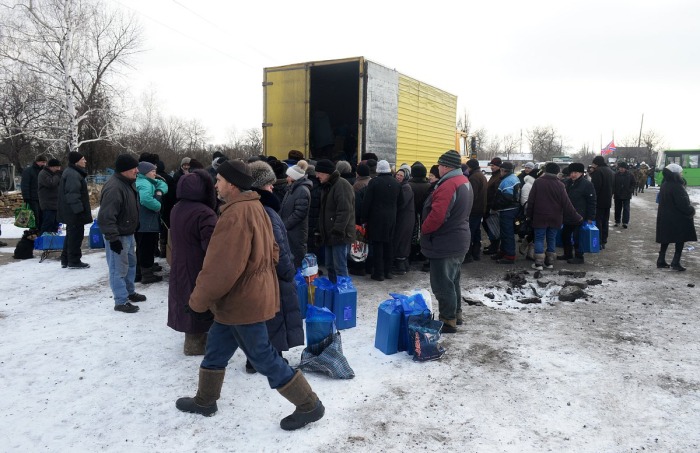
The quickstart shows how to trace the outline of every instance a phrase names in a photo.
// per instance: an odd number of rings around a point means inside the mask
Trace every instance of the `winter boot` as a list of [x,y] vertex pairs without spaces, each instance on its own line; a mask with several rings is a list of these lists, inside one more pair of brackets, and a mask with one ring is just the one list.
[[430,263],[429,259],[426,259],[426,260],[422,266],[421,271],[424,272],[430,272]]
[[564,250],[564,254],[556,257],[557,260],[560,260],[567,261],[573,258],[574,258],[573,252],[573,248],[571,244],[564,244],[563,248]]
[[281,420],[280,425],[283,430],[289,431],[298,429],[310,423],[320,420],[324,415],[325,409],[322,403],[311,388],[301,371],[297,370],[291,380],[277,391],[296,407],[295,411],[290,415]]
[[195,413],[206,416],[212,416],[217,412],[218,408],[216,402],[219,398],[222,385],[224,380],[225,370],[215,370],[199,368],[199,383],[197,393],[195,397],[189,397],[179,398],[176,402],[177,409],[184,412]]
[[441,333],[446,334],[458,333],[457,326],[457,320],[455,319],[447,319],[440,316],[439,320],[443,322],[443,326],[441,330]]
[[188,356],[204,355],[206,346],[207,336],[207,333],[193,334],[185,333],[184,354]]
[[153,272],[159,272],[163,270],[162,266],[160,264],[156,263],[154,263],[152,267]]
[[526,259],[531,261],[535,261],[534,244],[533,242],[532,242],[528,244],[527,249],[526,255]]
[[407,273],[408,267],[408,260],[405,258],[398,258],[394,260],[394,263],[391,272],[395,275],[404,275]]
[[656,264],[657,264],[657,268],[669,268],[670,266],[666,261],[665,256],[666,258],[666,254],[668,247],[669,244],[661,244],[659,253]]
[[577,252],[574,258],[567,260],[567,263],[572,264],[584,264],[584,257],[582,253],[579,253]]
[[681,266],[680,261],[682,253],[682,249],[676,249],[670,266],[672,270],[679,271],[685,271],[686,269],[685,267]]
[[544,269],[544,265],[545,255],[544,253],[539,253],[534,255],[535,259],[535,263],[533,263],[531,267],[536,270],[540,270],[540,271]]
[[503,254],[496,262],[496,263],[501,264],[505,264],[510,265],[514,264],[515,260],[515,256],[507,255]]
[[471,244],[463,260],[463,263],[469,263],[473,262],[472,248]]
[[143,284],[149,284],[163,281],[163,276],[155,275],[153,272],[153,268],[151,267],[145,268],[147,267],[141,267],[141,278],[140,282]]
[[494,254],[493,254],[489,257],[493,260],[498,260],[502,258],[505,255],[503,251],[501,249]]
[[544,268],[548,269],[552,269],[554,268],[554,264],[557,258],[556,252],[545,252]]
[[498,253],[498,252],[500,248],[500,241],[498,238],[497,240],[493,240],[491,243],[483,252],[484,255],[492,255]]
[[464,319],[462,310],[456,313],[456,325],[463,325],[464,323]]

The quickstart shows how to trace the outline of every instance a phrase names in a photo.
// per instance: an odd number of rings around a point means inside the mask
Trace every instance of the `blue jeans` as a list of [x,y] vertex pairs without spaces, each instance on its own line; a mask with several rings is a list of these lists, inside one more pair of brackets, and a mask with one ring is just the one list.
[[544,242],[546,238],[547,244],[546,251],[552,253],[556,251],[556,238],[559,228],[545,227],[547,228],[534,228],[534,254],[541,254],[545,253]]
[[501,230],[500,236],[501,242],[500,246],[501,250],[505,256],[514,258],[516,253],[514,223],[519,210],[517,209],[511,209],[499,211],[500,228]]
[[106,237],[105,242],[106,258],[109,270],[109,276],[110,286],[114,295],[115,305],[123,305],[127,303],[129,295],[135,293],[135,287],[134,283],[136,271],[135,238],[133,234],[126,236],[118,236],[123,248],[120,254],[113,252]]
[[270,387],[274,389],[281,387],[290,381],[294,374],[294,370],[289,366],[272,346],[269,340],[266,324],[262,322],[244,325],[226,325],[214,321],[208,332],[205,355],[201,363],[201,367],[206,369],[221,370],[225,369],[237,349],[241,349],[257,372],[267,377]]
[[328,273],[328,277],[333,283],[337,283],[337,276],[349,276],[347,265],[347,257],[349,248],[349,244],[340,244],[342,245],[325,246],[325,260]]
[[456,314],[461,312],[461,296],[460,277],[461,267],[464,257],[459,255],[458,257],[440,258],[430,258],[430,280],[431,288],[438,302],[440,319],[452,320],[456,319]]

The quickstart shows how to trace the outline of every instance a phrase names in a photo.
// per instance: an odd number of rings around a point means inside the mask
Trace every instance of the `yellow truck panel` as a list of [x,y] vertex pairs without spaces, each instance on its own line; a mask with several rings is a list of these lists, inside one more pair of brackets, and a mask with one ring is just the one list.
[[309,91],[308,70],[305,64],[285,67],[267,69],[264,74],[264,101],[263,146],[267,155],[272,155],[281,160],[286,159],[289,150],[296,149],[307,155],[309,146],[308,139],[309,117]]

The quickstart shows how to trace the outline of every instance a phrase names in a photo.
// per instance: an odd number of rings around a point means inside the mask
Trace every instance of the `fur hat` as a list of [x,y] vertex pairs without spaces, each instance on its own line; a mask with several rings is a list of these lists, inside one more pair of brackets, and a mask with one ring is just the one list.
[[316,162],[315,168],[315,172],[318,173],[333,174],[336,170],[335,166],[330,160],[326,159],[321,159]]
[[376,154],[371,152],[366,152],[368,153],[363,153],[361,156],[361,160],[368,160],[372,159],[376,161],[378,161],[379,160],[377,155]]
[[585,166],[581,163],[572,163],[568,165],[569,172],[573,172],[584,173],[585,171]]
[[245,163],[239,160],[228,161],[228,160],[220,165],[217,172],[227,181],[242,190],[250,190],[252,186],[253,180],[251,173],[251,171]]
[[278,178],[277,178],[273,169],[269,164],[263,161],[257,161],[248,165],[252,178],[252,182],[251,186],[254,188],[262,188],[268,185],[274,184]]
[[306,170],[309,164],[304,160],[299,160],[296,165],[289,167],[286,172],[286,175],[290,177],[295,181],[300,179],[306,175]]
[[286,172],[289,167],[286,163],[276,159],[269,162],[269,165],[272,169],[276,179],[286,179]]
[[548,162],[545,166],[545,172],[548,173],[557,175],[561,170],[558,164],[557,164],[553,162]]
[[453,168],[460,168],[461,164],[461,158],[458,152],[454,150],[449,150],[442,155],[438,160],[438,164],[441,165]]
[[128,154],[122,154],[117,157],[115,164],[115,171],[119,173],[137,168],[139,164],[137,160],[132,156]]
[[605,160],[603,156],[597,156],[593,159],[592,163],[598,166],[606,166],[606,164]]
[[138,164],[138,170],[140,174],[144,174],[144,175],[150,172],[151,171],[156,170],[156,165],[153,164],[149,162],[143,161]]
[[360,163],[357,167],[357,176],[362,177],[367,177],[370,175],[370,171],[369,166],[365,163]]
[[391,168],[387,160],[380,160],[377,164],[376,170],[378,174],[382,174],[391,173]]
[[673,173],[680,173],[684,170],[683,169],[680,165],[673,163],[672,163],[664,167]]
[[35,157],[34,162],[47,162],[47,158],[45,155],[41,154]]
[[307,176],[314,177],[316,176],[315,166],[310,164],[309,164],[306,170],[306,172]]

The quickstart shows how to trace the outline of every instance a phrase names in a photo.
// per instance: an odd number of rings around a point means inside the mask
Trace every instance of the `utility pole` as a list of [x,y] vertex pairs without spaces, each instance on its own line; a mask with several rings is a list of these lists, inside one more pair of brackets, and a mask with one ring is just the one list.
[[639,136],[638,141],[638,146],[636,147],[640,148],[641,146],[641,137],[642,133],[643,123],[644,114],[642,114],[641,119]]

